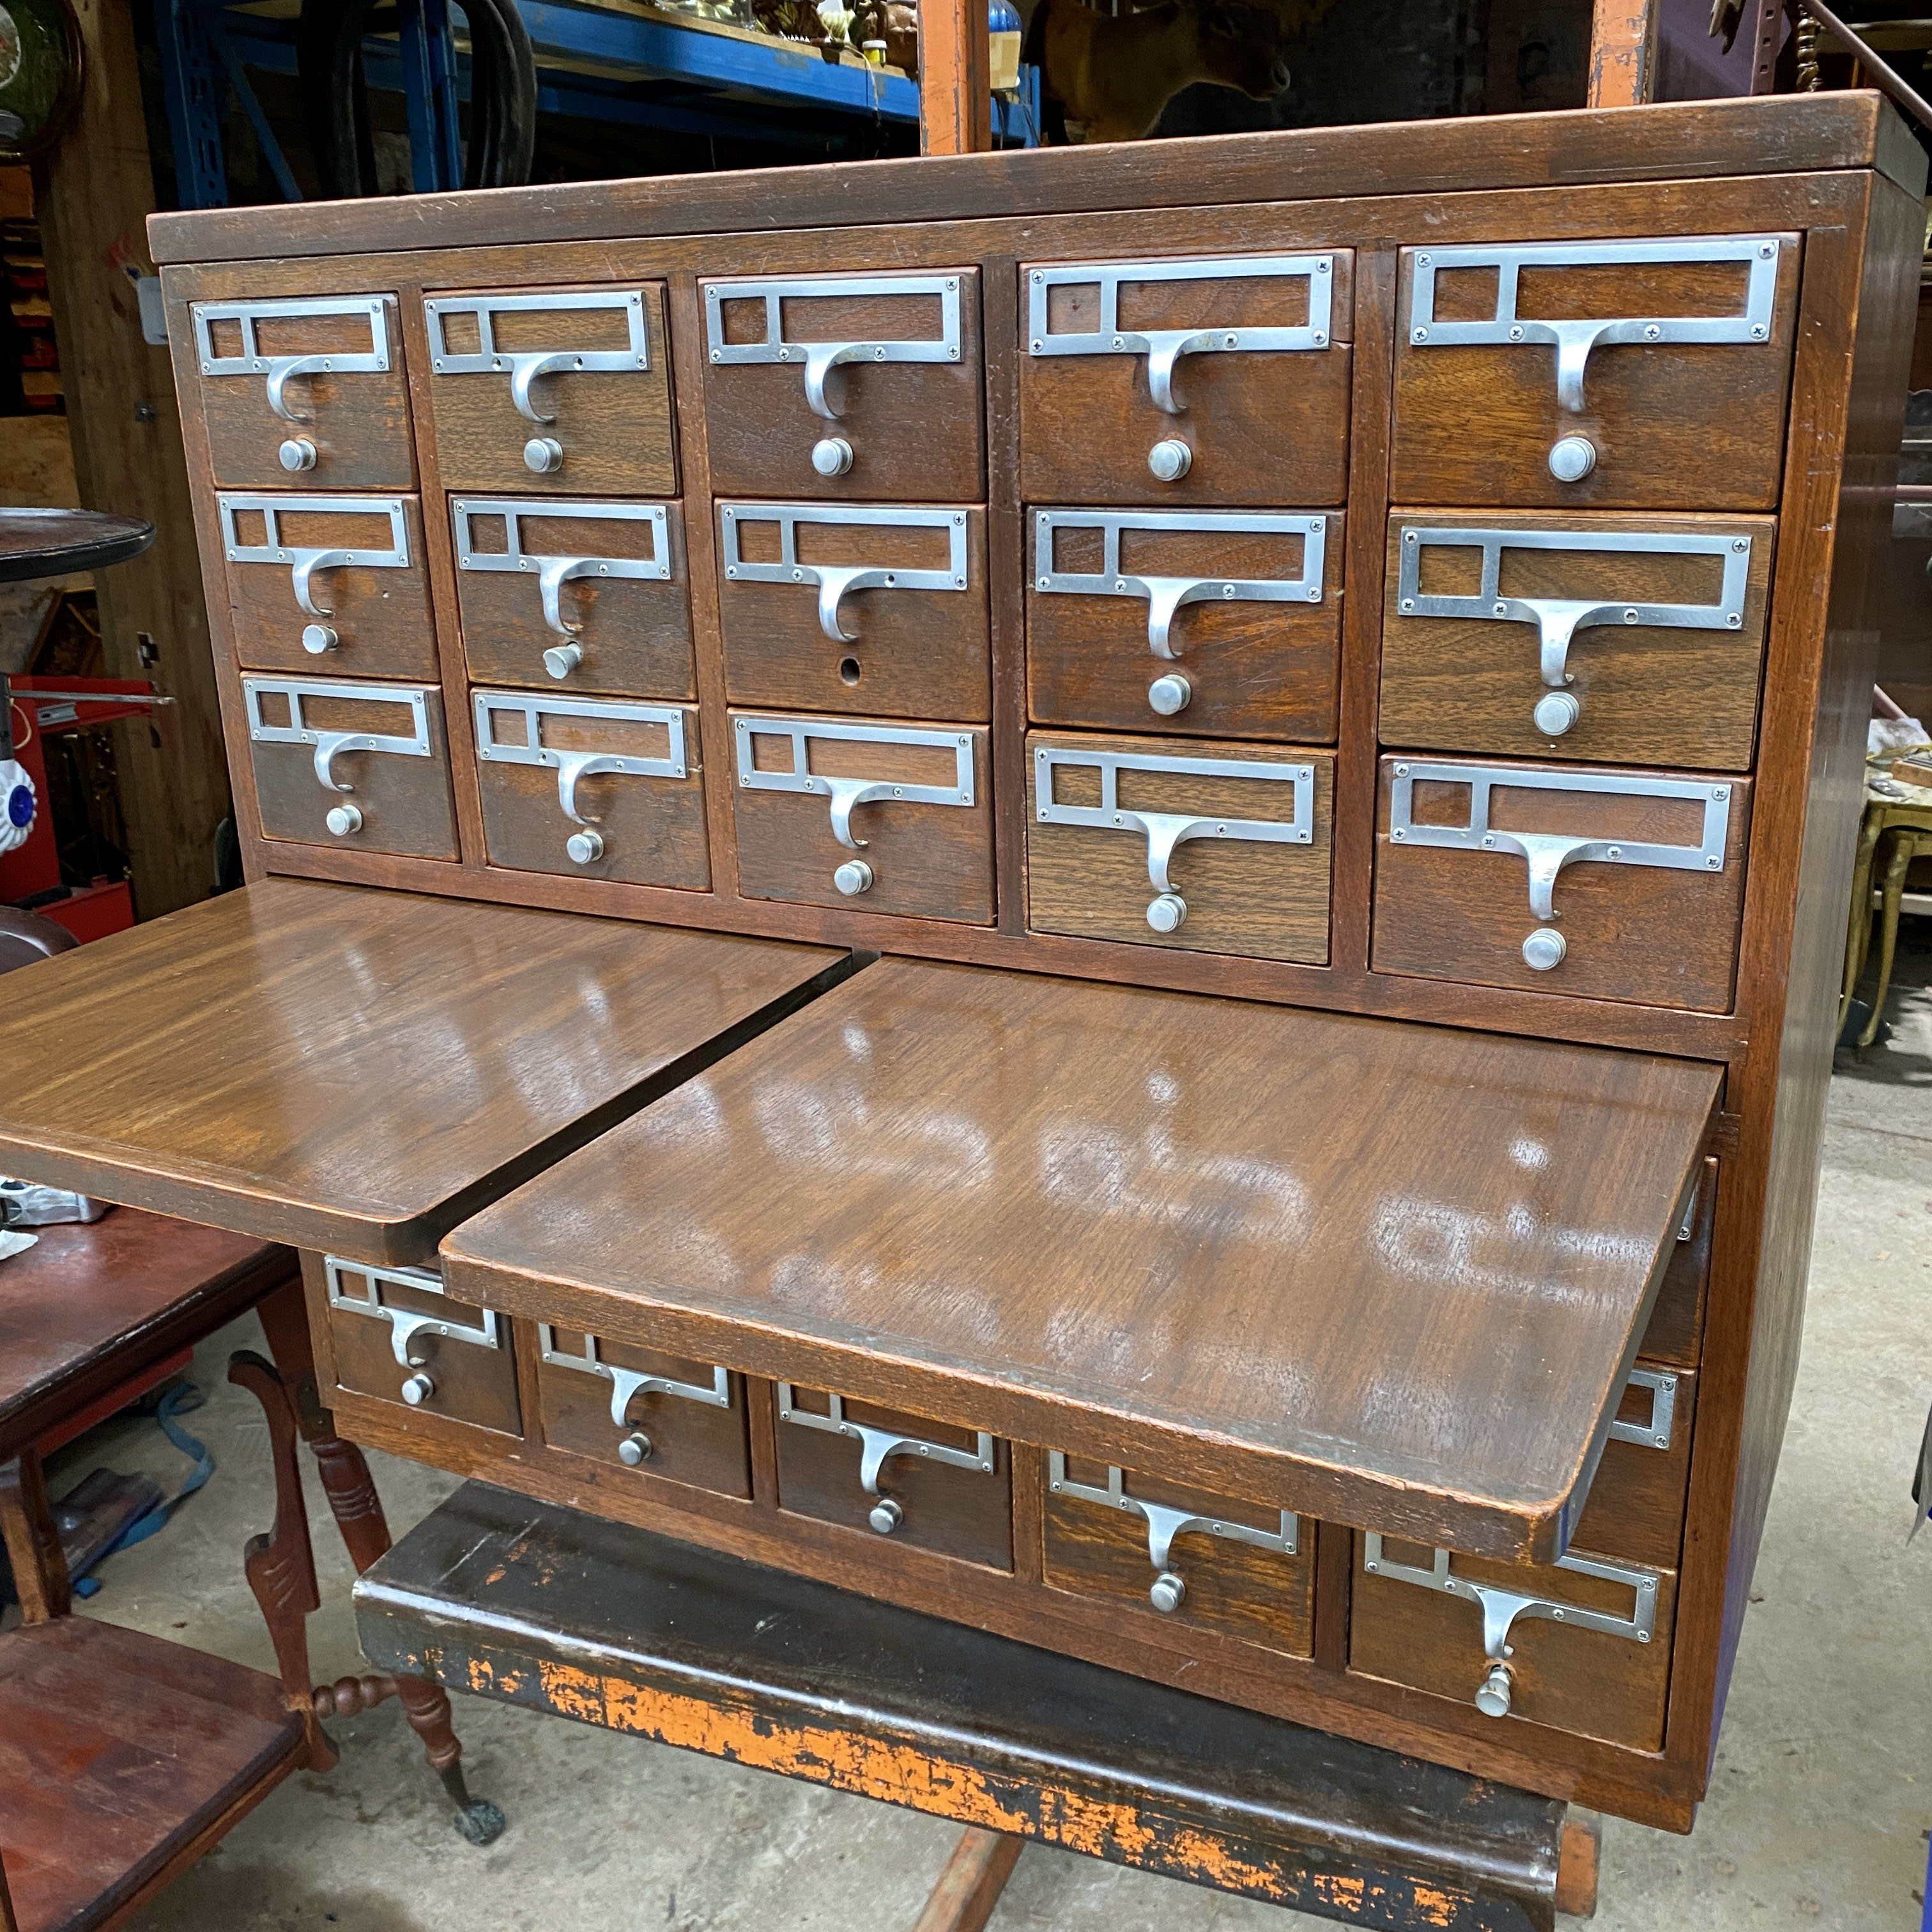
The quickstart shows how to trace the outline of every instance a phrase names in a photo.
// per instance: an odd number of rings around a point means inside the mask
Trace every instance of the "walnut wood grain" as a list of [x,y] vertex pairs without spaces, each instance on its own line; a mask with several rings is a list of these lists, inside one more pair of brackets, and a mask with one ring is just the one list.
[[[1685,1064],[892,961],[869,968],[805,1018],[734,1054],[694,1096],[676,1095],[453,1234],[443,1245],[447,1280],[463,1298],[790,1379],[1318,1515],[1412,1527],[1513,1558],[1552,1549],[1622,1387],[1718,1086],[1715,1071]],[[639,1204],[619,1225],[593,1209],[614,1197]]]
[[[268,880],[9,975],[4,1048],[11,1071],[0,1128],[7,1172],[376,1263],[426,1260],[446,1228],[802,1000],[845,962],[826,951],[298,881]],[[477,1105],[478,1094],[518,1096],[514,1104]],[[128,1036],[122,1016],[139,1009],[139,1037]]]
[[[230,560],[227,567],[228,593],[233,614],[238,661],[245,669],[434,682],[439,676],[418,499],[412,496],[367,499],[368,508],[322,512],[282,509],[277,519],[280,542],[290,547],[387,550],[392,548],[391,506],[400,502],[404,511],[409,563],[401,568],[351,566],[317,571],[312,580],[312,598],[324,617],[313,617],[296,603],[289,563]],[[259,512],[237,512],[237,533],[244,546],[266,542],[265,520]],[[302,633],[314,626],[334,632],[335,643],[319,654],[304,648]]]
[[[500,1318],[496,1325],[499,1346],[494,1348],[418,1330],[409,1343],[409,1366],[398,1363],[392,1344],[391,1323],[380,1316],[337,1306],[328,1311],[337,1386],[400,1404],[403,1382],[420,1372],[434,1384],[418,1406],[428,1412],[517,1437],[524,1432],[510,1324]],[[406,1286],[386,1282],[381,1290],[383,1304],[413,1312],[429,1314],[468,1328],[480,1327],[482,1311]],[[345,1270],[344,1292],[360,1297],[370,1292],[366,1279]],[[304,1256],[304,1268],[318,1266],[316,1257]]]
[[[299,421],[278,416],[268,406],[266,374],[207,375],[198,378],[213,480],[221,487],[321,493],[336,490],[410,490],[417,480],[402,341],[394,298],[385,296],[391,367],[382,371],[320,371],[290,377],[285,398]],[[369,352],[372,338],[368,323],[348,316],[294,316],[259,320],[256,347],[263,357]],[[316,452],[312,468],[291,473],[279,460],[280,446],[290,439],[307,440]],[[239,324],[216,321],[211,325],[212,345],[219,356],[243,352]],[[192,368],[192,324],[184,335],[185,365]]]
[[[1379,737],[1388,746],[1526,758],[1747,772],[1752,764],[1775,520],[1627,512],[1578,514],[1396,511],[1390,518],[1381,662]],[[1534,623],[1404,614],[1399,591],[1404,532],[1414,528],[1688,533],[1750,542],[1750,573],[1738,628],[1696,629],[1610,622],[1578,629],[1567,656],[1568,690],[1582,705],[1576,724],[1555,740],[1540,732],[1531,715],[1546,689],[1539,673],[1539,635]],[[1626,556],[1508,549],[1498,588],[1504,598],[1716,605],[1721,601],[1722,556]],[[1422,594],[1470,596],[1480,590],[1480,550],[1429,547]]]
[[[976,502],[986,496],[979,274],[968,268],[941,273],[959,284],[960,350],[957,362],[850,362],[833,368],[825,390],[835,420],[818,416],[807,404],[802,354],[782,363],[706,364],[704,404],[712,487],[720,495],[838,500]],[[936,340],[943,333],[940,296],[890,292],[894,278],[880,276],[877,294],[784,296],[781,306],[785,340],[796,344]],[[740,296],[719,305],[716,283],[699,282],[706,320],[718,308],[728,344],[764,340],[764,300]],[[850,469],[842,476],[825,477],[814,468],[812,452],[820,440],[844,440],[852,451]]]

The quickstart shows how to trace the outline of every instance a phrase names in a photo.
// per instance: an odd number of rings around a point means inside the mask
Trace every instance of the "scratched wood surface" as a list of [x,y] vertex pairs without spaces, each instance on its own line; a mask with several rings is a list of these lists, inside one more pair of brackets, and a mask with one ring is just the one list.
[[357,1582],[361,1645],[378,1667],[439,1676],[448,1685],[901,1805],[1364,1927],[1426,1926],[1433,1932],[1552,1932],[1564,1804],[1454,1771],[1131,1678],[987,1633],[472,1483],[436,1508]]
[[889,960],[865,970],[820,1004],[457,1231],[442,1246],[448,1283],[464,1298],[770,1374],[1342,1520],[1396,1528],[1519,1560],[1551,1552],[1622,1389],[1718,1085],[1717,1070],[1686,1063]]

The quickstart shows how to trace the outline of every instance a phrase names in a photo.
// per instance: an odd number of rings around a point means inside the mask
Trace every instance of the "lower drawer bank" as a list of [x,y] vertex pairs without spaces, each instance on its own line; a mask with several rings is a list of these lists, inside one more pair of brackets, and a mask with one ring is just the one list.
[[[890,959],[878,962],[452,1233],[410,1307],[463,1312],[399,1355],[396,1323],[331,1290],[325,1261],[309,1264],[340,1426],[380,1447],[1256,1708],[1376,1738],[1668,1825],[1689,1822],[1664,1750],[1712,1184],[1708,1154],[1718,1074],[1682,1061]],[[518,1397],[514,1424],[469,1370],[437,1374],[468,1330],[494,1330]]]

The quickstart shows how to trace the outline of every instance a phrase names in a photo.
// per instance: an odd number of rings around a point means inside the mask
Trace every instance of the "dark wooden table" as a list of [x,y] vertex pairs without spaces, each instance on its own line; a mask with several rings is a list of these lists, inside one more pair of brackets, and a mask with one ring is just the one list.
[[155,526],[145,520],[95,512],[69,508],[0,508],[0,583],[30,580],[96,570],[128,561],[146,551],[154,541]]

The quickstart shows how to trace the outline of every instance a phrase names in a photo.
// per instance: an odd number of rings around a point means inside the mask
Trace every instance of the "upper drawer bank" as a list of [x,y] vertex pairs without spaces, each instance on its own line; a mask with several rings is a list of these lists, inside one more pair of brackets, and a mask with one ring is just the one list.
[[979,276],[974,269],[944,269],[913,274],[764,277],[700,283],[705,339],[705,422],[712,488],[722,494],[859,500],[979,502],[986,496]]
[[410,490],[416,475],[398,304],[392,295],[374,293],[322,297],[202,302],[190,304],[194,352],[214,482],[241,488],[291,484],[328,490]]
[[1022,269],[1021,387],[1022,489],[1029,503],[1340,506],[1346,496],[1352,334],[1352,252],[1336,250],[1222,259],[1177,258],[1029,266]]
[[431,293],[424,302],[437,461],[444,487],[453,490],[675,496],[678,484],[663,284],[642,283],[609,286]]
[[1774,508],[1780,492],[1801,250],[1796,235],[1769,233],[1606,241],[1546,242],[1404,249],[1400,266],[1390,494],[1401,503],[1760,509]]

